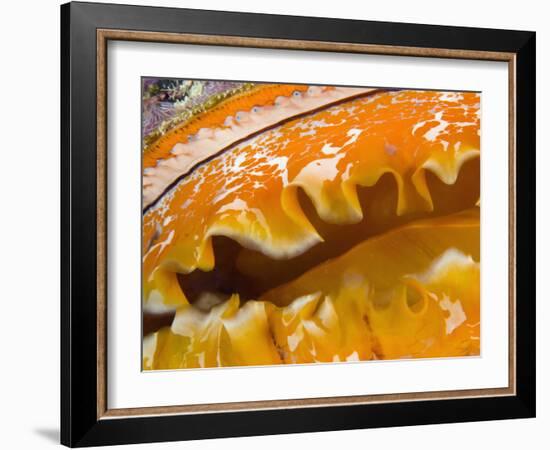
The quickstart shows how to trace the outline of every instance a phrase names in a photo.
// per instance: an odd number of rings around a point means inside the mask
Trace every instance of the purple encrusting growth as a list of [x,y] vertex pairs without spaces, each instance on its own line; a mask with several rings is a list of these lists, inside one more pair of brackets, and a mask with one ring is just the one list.
[[166,122],[180,114],[190,113],[192,109],[204,103],[211,97],[240,87],[243,83],[226,81],[209,81],[159,78],[142,78],[142,138],[162,129]]

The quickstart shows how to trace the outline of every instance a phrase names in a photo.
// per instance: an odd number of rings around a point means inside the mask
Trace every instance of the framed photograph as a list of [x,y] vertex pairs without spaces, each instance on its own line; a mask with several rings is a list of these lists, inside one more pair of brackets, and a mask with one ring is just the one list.
[[69,2],[61,7],[62,91],[62,194],[61,441],[69,447],[535,417],[535,36],[533,32]]

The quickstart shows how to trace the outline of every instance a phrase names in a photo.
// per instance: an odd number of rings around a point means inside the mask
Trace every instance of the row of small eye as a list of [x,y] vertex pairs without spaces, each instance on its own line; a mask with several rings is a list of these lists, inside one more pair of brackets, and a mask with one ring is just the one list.
[[[254,106],[250,111],[255,114],[260,112],[263,108],[260,106]],[[298,98],[302,96],[301,92],[296,90],[291,93],[292,97]],[[235,118],[237,121],[241,120],[244,113],[240,111],[236,113]],[[274,102],[275,105],[279,105],[281,102],[281,97],[277,97]]]
[[[250,112],[256,114],[262,111],[262,107],[257,105],[251,108]],[[292,92],[291,96],[295,98],[300,98],[304,94],[300,91],[296,90]],[[235,120],[240,121],[243,117],[245,113],[240,111],[235,114]],[[312,93],[317,91],[322,88],[315,86],[314,88],[313,86],[308,88],[308,93]],[[283,96],[275,98],[274,105],[281,105]],[[230,122],[231,116],[226,119],[226,125],[228,125],[229,120]]]
[[[243,111],[239,111],[235,114],[234,119],[237,121],[241,121],[247,113]],[[310,86],[306,92],[310,94],[318,92],[323,88],[316,86]],[[263,108],[260,106],[256,105],[251,108],[250,113],[257,114],[261,112]],[[296,90],[292,92],[291,97],[298,98],[302,97],[303,93],[300,91]],[[280,105],[285,97],[282,96],[275,98],[274,105]],[[233,119],[233,116],[229,116],[225,119],[224,124],[225,126],[229,126]],[[197,139],[197,135],[188,135],[188,141],[191,142]]]

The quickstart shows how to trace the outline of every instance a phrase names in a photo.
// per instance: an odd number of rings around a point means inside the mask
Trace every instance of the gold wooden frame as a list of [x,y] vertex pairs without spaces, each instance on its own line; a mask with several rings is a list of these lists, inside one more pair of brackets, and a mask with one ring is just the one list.
[[[340,406],[358,404],[506,396],[516,395],[516,301],[515,294],[516,274],[515,265],[516,243],[515,135],[516,117],[516,53],[411,47],[313,41],[304,41],[223,36],[102,29],[97,30],[97,271],[97,419],[111,419],[123,417],[176,414],[214,413],[246,410],[281,409],[328,406]],[[107,43],[110,40],[244,47],[373,54],[499,61],[508,63],[509,81],[509,260],[509,298],[508,387],[480,389],[440,391],[413,393],[367,395],[264,401],[256,401],[175,406],[109,409],[107,403],[107,313],[106,284],[107,262],[106,198],[107,144]]]

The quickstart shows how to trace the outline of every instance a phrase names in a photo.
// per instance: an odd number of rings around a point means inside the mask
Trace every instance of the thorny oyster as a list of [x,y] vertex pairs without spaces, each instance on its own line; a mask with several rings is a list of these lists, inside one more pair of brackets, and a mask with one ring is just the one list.
[[144,369],[159,369],[475,355],[480,354],[479,209],[480,97],[477,93],[262,84],[244,84],[210,96],[179,121],[173,120],[145,146],[143,157],[143,235]]

